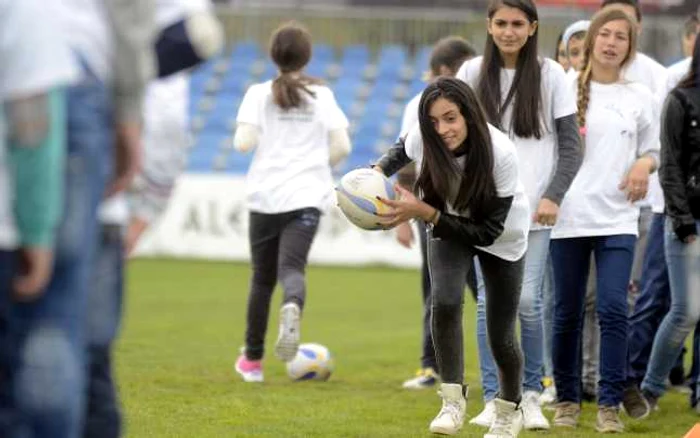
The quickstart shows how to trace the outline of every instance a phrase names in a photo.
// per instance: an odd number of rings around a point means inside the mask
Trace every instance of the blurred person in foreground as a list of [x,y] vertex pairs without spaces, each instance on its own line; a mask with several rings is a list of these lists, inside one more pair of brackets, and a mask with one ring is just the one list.
[[10,309],[9,340],[17,344],[11,380],[14,396],[11,406],[20,414],[18,422],[0,435],[11,438],[77,438],[83,434],[87,388],[87,326],[89,278],[97,248],[98,229],[97,208],[104,195],[121,192],[130,184],[140,165],[141,108],[144,88],[154,69],[152,2],[147,0],[65,0],[42,4],[43,11],[59,29],[70,50],[66,57],[80,66],[79,78],[66,92],[66,127],[67,157],[64,177],[65,191],[62,214],[55,239],[54,270],[47,287],[21,303],[15,302]]
[[88,302],[89,378],[85,438],[118,438],[123,431],[118,395],[113,373],[113,345],[117,337],[122,317],[122,303],[124,291],[124,258],[131,254],[142,234],[165,211],[175,182],[185,165],[188,128],[189,69],[203,62],[218,52],[223,44],[223,34],[220,24],[212,12],[208,0],[159,0],[156,5],[156,25],[159,31],[155,44],[158,67],[158,77],[147,85],[143,113],[144,122],[142,140],[144,149],[143,166],[129,190],[112,196],[101,205],[99,216],[101,222],[97,256],[94,258]]

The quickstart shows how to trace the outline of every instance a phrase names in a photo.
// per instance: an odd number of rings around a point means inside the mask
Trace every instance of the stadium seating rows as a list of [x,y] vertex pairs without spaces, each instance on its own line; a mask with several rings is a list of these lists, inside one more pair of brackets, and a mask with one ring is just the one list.
[[[365,45],[348,45],[337,54],[331,46],[315,45],[312,59],[306,70],[308,74],[324,79],[333,90],[338,102],[350,121],[353,152],[335,171],[340,174],[357,167],[366,165],[384,151],[394,140],[398,134],[404,106],[408,100],[418,93],[425,85],[421,78],[428,65],[429,47],[422,47],[411,57],[406,47],[395,45],[382,46],[375,57]],[[236,153],[231,146],[238,107],[246,89],[252,84],[273,78],[276,73],[275,67],[258,45],[251,42],[239,42],[228,51],[196,69],[191,75],[189,112],[191,121],[192,143],[189,151],[188,172],[214,172],[245,173],[252,156]]]

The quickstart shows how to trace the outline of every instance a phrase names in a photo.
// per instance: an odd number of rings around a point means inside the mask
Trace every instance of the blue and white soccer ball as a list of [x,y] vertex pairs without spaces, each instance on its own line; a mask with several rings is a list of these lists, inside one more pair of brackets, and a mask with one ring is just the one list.
[[333,371],[334,365],[334,360],[329,350],[325,346],[315,343],[306,343],[300,345],[296,356],[293,360],[287,363],[287,372],[290,378],[295,381],[308,380],[316,380],[325,381],[329,379]]

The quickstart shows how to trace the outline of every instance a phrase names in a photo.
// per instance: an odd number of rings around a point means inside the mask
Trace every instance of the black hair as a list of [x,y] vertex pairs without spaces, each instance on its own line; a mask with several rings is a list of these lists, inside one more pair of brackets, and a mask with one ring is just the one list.
[[695,44],[691,61],[691,65],[689,71],[683,78],[677,86],[679,88],[693,88],[697,87],[700,88],[700,33],[698,33],[695,40]]
[[[427,203],[442,211],[448,201],[458,211],[463,211],[468,208],[473,217],[478,218],[482,211],[484,205],[496,196],[496,186],[493,174],[494,158],[491,138],[485,114],[474,91],[464,82],[458,79],[449,77],[440,77],[424,89],[419,105],[419,122],[424,151],[421,171],[416,182],[416,190]],[[435,102],[442,97],[457,106],[467,126],[467,136],[463,144],[453,151],[449,149],[435,128],[430,112]],[[464,156],[464,164],[461,169],[457,163],[456,155]],[[458,189],[453,196],[454,181],[460,181]]]
[[[542,137],[544,129],[541,122],[542,101],[541,94],[541,68],[537,53],[538,37],[538,28],[520,50],[516,65],[516,72],[511,86],[504,101],[502,97],[500,83],[501,74],[500,70],[504,64],[501,54],[492,36],[488,33],[481,70],[478,79],[477,94],[485,110],[488,121],[504,130],[511,129],[516,136],[524,138],[534,137],[538,139]],[[520,9],[531,23],[538,22],[538,12],[532,0],[491,0],[487,13],[489,21],[499,9],[504,6]],[[502,116],[511,101],[513,106],[512,126],[507,127],[502,126]]]

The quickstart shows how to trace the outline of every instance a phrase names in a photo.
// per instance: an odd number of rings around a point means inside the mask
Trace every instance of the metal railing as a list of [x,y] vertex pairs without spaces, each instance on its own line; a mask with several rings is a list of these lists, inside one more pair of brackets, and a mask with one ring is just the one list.
[[[337,48],[352,44],[363,44],[375,50],[383,44],[402,44],[411,50],[426,45],[431,45],[440,38],[452,34],[458,34],[470,40],[478,50],[483,47],[486,31],[484,10],[462,9],[457,10],[435,9],[356,7],[320,5],[301,2],[293,8],[275,7],[242,7],[218,6],[217,11],[224,24],[229,41],[255,41],[265,48],[273,30],[286,20],[298,20],[308,27],[317,43],[325,43]],[[644,19],[644,29],[640,41],[641,50],[656,57],[662,64],[680,58],[680,33],[682,18],[665,16],[649,16]],[[554,45],[559,34],[567,25],[576,20],[589,17],[591,12],[572,8],[540,9],[540,54],[550,57],[554,52]]]

